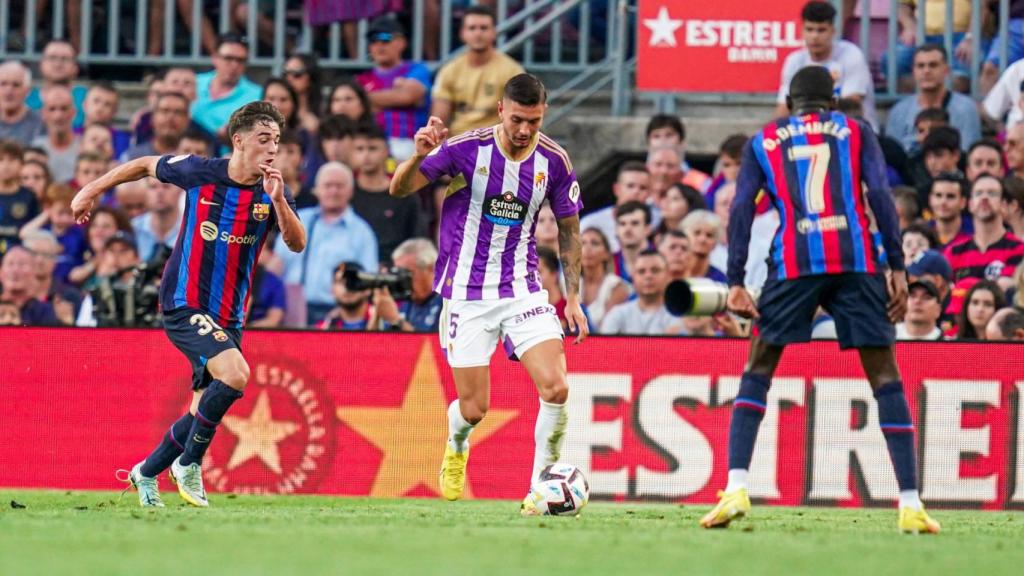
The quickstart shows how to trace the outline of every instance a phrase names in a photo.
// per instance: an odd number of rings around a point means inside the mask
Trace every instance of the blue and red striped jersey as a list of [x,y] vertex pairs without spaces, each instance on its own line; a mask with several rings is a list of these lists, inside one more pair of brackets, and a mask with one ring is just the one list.
[[[196,308],[211,316],[223,327],[239,328],[243,325],[254,270],[268,233],[278,220],[269,194],[264,191],[261,181],[254,185],[241,185],[228,177],[228,159],[208,159],[191,155],[174,156],[165,156],[158,161],[156,173],[160,181],[178,186],[186,191],[186,204],[178,238],[164,272],[160,290],[160,299],[163,310],[168,311],[183,307]],[[295,206],[291,191],[285,187],[285,197],[293,211]]]
[[781,280],[824,274],[877,273],[887,264],[894,270],[904,269],[898,221],[886,178],[886,165],[876,136],[865,124],[837,112],[820,112],[778,119],[767,125],[749,141],[745,149],[730,218],[729,237],[729,285],[742,285],[758,191],[766,190],[781,220],[772,243],[769,260],[769,276]]

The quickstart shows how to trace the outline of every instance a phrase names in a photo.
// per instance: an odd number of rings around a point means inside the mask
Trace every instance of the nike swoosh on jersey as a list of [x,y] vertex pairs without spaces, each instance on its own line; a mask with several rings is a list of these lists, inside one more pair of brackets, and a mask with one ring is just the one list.
[[220,205],[221,204],[217,203],[207,200],[204,198],[200,198],[199,202],[203,205],[216,206]]

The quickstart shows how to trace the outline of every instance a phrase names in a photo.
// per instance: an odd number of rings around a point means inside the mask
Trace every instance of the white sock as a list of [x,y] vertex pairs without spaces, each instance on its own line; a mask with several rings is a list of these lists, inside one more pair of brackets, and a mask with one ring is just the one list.
[[744,469],[730,469],[728,472],[728,483],[725,492],[730,493],[739,489],[743,489],[747,488],[747,484],[748,470]]
[[461,453],[467,451],[469,446],[468,437],[473,428],[471,424],[465,420],[461,413],[459,400],[455,399],[449,406],[448,411],[449,430],[448,445],[455,451]]
[[899,508],[908,507],[916,511],[921,510],[922,504],[917,490],[904,490],[899,493]]
[[537,479],[540,473],[546,466],[556,463],[560,456],[560,449],[564,438],[567,421],[567,415],[566,404],[552,404],[541,400],[535,430],[535,455],[531,479],[531,483]]

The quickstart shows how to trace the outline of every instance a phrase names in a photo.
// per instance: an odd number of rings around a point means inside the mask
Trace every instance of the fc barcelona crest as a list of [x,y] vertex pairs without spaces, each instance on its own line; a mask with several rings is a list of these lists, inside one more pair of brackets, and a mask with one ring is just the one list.
[[270,212],[270,204],[264,203],[254,203],[253,206],[253,217],[258,221],[262,221],[266,220],[269,216]]

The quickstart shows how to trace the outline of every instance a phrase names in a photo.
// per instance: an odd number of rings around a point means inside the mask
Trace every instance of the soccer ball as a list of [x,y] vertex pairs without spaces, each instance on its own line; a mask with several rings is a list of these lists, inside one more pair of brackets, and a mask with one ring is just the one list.
[[562,463],[558,463],[548,466],[542,470],[536,482],[532,485],[529,497],[539,512],[544,515],[553,515],[574,516],[579,514],[586,505],[589,499],[589,485],[581,471],[574,466]]

